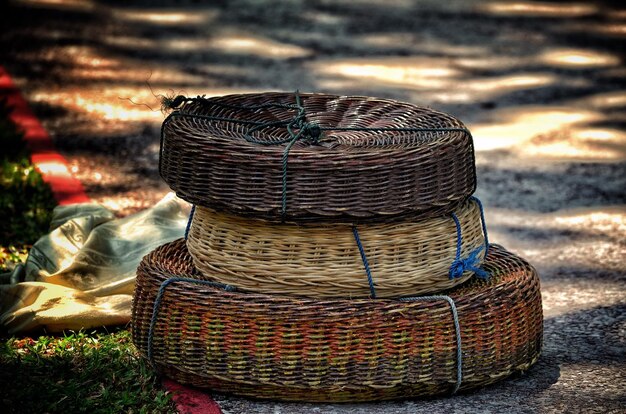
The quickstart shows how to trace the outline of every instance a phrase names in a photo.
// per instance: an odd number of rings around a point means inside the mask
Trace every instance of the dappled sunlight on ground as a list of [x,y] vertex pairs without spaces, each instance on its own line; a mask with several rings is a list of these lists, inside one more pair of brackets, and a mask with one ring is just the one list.
[[582,228],[596,230],[602,232],[615,232],[626,235],[626,206],[620,207],[609,207],[599,210],[590,209],[572,210],[568,212],[564,212],[553,219],[557,225],[572,226]]
[[626,38],[626,22],[621,22],[617,23],[590,24],[572,23],[565,24],[559,27],[558,30],[565,33],[570,32],[576,32],[583,33],[600,35],[617,38]]
[[602,306],[615,306],[623,303],[623,290],[621,286],[613,282],[595,281],[591,282],[587,281],[578,282],[574,282],[575,289],[564,291],[562,288],[563,280],[558,280],[554,282],[546,282],[542,283],[542,295],[544,315],[546,318],[569,314],[574,312],[593,309],[598,306],[598,295],[603,296]]
[[589,96],[579,100],[583,104],[585,104],[593,106],[604,109],[618,108],[622,107],[626,107],[626,90],[618,91],[595,94]]
[[117,57],[110,53],[106,54],[92,46],[80,46],[73,45],[67,46],[52,47],[41,53],[25,52],[23,58],[41,60],[43,64],[53,63],[62,58],[65,64],[61,67],[51,66],[46,73],[71,78],[74,83],[78,83],[82,81],[109,81],[115,84],[140,84],[148,81],[158,84],[168,84],[175,85],[180,84],[193,85],[206,84],[206,77],[184,73],[177,69],[173,69],[163,65],[156,65],[152,68],[146,68],[142,60]]
[[212,48],[228,54],[235,53],[245,55],[250,55],[275,58],[286,58],[303,57],[308,55],[312,52],[304,48],[289,44],[281,43],[254,35],[244,33],[224,34],[210,41],[208,45]]
[[71,46],[61,46],[51,47],[42,52],[38,52],[32,51],[23,53],[23,58],[27,60],[30,59],[46,64],[58,61],[61,56],[73,70],[93,70],[94,72],[100,70],[115,70],[124,65],[120,59],[102,55],[95,48],[87,46],[69,45]]
[[[381,0],[320,0],[320,3],[328,5],[329,4],[342,4],[350,6],[359,7],[376,6],[381,7]],[[414,0],[384,0],[384,6],[394,9],[407,9],[414,5]]]
[[235,54],[248,55],[278,59],[302,57],[309,55],[311,51],[295,45],[278,42],[260,36],[242,32],[227,31],[218,35],[207,35],[193,38],[183,37],[170,37],[163,39],[148,39],[143,37],[109,36],[103,40],[110,45],[130,49],[152,51],[167,51],[176,53],[193,52],[218,52],[228,54]]
[[52,7],[57,8],[63,10],[72,10],[87,11],[91,10],[95,8],[95,2],[88,0],[18,0],[17,3],[21,3],[25,5],[34,6],[48,7]]
[[502,55],[494,56],[486,54],[482,54],[478,56],[462,57],[454,60],[454,66],[466,70],[479,70],[486,71],[491,70],[495,67],[501,70],[512,70],[520,67],[528,63],[528,59],[517,56],[508,56]]
[[146,70],[139,68],[132,69],[126,68],[123,70],[110,68],[84,69],[79,68],[70,70],[69,73],[73,78],[78,80],[107,81],[115,82],[120,79],[121,73],[125,82],[141,83],[150,82],[151,84],[178,85],[202,85],[207,83],[206,77],[182,73],[173,69],[158,67],[150,70]]
[[445,80],[460,73],[449,67],[442,65],[441,59],[427,58],[379,58],[377,59],[364,59],[349,61],[344,60],[336,61],[323,61],[314,64],[314,70],[323,77],[338,77],[358,80],[367,83],[377,82],[381,85],[392,85],[405,88],[422,89],[430,90],[442,87],[450,83]]
[[626,160],[626,132],[615,129],[591,129],[576,127],[534,137],[529,144],[520,149],[520,155],[535,157],[584,161],[621,161]]
[[487,55],[455,59],[452,64],[456,67],[467,69],[472,69],[493,70],[494,68],[501,69],[519,69],[525,66],[530,66],[542,64],[555,67],[577,69],[599,68],[619,66],[621,61],[619,57],[615,54],[586,49],[576,49],[572,48],[566,49],[548,49],[535,55],[526,56],[500,55],[495,56]]
[[71,104],[70,109],[76,110],[79,108],[96,117],[100,117],[106,120],[133,121],[159,120],[160,116],[152,111],[148,112],[143,108],[137,108],[138,105],[131,109],[128,104],[121,103],[115,104],[103,103],[101,99],[95,100],[87,98],[79,97]]
[[[95,119],[125,121],[145,121],[158,122],[162,120],[163,116],[160,112],[160,103],[151,93],[147,86],[139,86],[135,87],[117,87],[104,90],[98,87],[66,88],[55,91],[42,91],[33,93],[30,98],[36,102],[44,102],[56,105],[70,111],[81,113]],[[151,111],[146,107],[131,103],[129,99],[136,103],[147,103],[157,110]]]
[[471,124],[471,129],[474,137],[476,150],[481,151],[512,147],[518,145],[527,145],[533,137],[562,129],[578,123],[595,121],[603,118],[600,113],[592,111],[569,107],[552,107],[537,105],[503,109],[491,112],[486,120],[482,122]]
[[167,26],[190,25],[203,25],[212,23],[218,17],[219,13],[217,10],[204,9],[200,10],[196,9],[192,10],[168,9],[153,9],[149,11],[142,9],[120,9],[112,11],[113,17],[131,22],[135,22],[157,24]]
[[[477,101],[491,99],[502,94],[519,90],[523,90],[541,87],[555,83],[557,78],[554,75],[541,73],[523,73],[525,74],[486,77],[463,79],[459,85],[448,84],[445,91],[433,95],[434,99],[446,102],[464,102]],[[447,92],[447,90],[454,90],[454,92]]]
[[570,3],[566,2],[560,3],[540,2],[524,1],[526,2],[508,1],[500,1],[498,2],[490,2],[479,7],[479,10],[498,15],[530,16],[531,17],[551,17],[564,18],[579,17],[593,14],[598,11],[598,7],[592,4],[585,4],[584,2]]
[[331,13],[327,13],[319,11],[311,12],[313,11],[307,11],[300,16],[318,25],[326,25],[332,27],[340,24],[344,22],[346,18]]
[[[489,223],[495,227],[502,226],[514,226],[521,229],[533,229],[542,230],[548,235],[560,238],[558,231],[568,230],[573,231],[584,231],[591,235],[611,234],[613,238],[620,239],[626,244],[626,205],[565,209],[555,213],[535,213],[495,208],[490,210]],[[549,230],[555,230],[552,234]]]
[[610,66],[616,66],[620,64],[620,59],[613,54],[603,53],[591,50],[569,49],[549,50],[543,53],[539,56],[539,60],[547,64],[552,65],[565,67],[586,68]]
[[461,60],[460,68],[451,63],[449,58],[429,58],[425,57],[405,58],[394,58],[384,58],[322,61],[312,64],[312,70],[318,75],[318,83],[322,88],[344,86],[358,87],[375,86],[379,88],[388,86],[421,92],[415,96],[415,101],[437,101],[447,103],[458,103],[491,99],[508,92],[541,87],[556,83],[558,79],[554,75],[546,73],[526,73],[498,76],[472,76],[461,70],[464,63],[473,62],[469,59]]
[[[623,259],[626,254],[626,205],[600,208],[582,208],[569,210],[562,210],[556,213],[534,213],[517,210],[490,208],[487,217],[490,228],[490,240],[504,245],[526,258],[544,274],[551,274],[555,277],[566,277],[585,278],[587,273],[593,269],[606,275],[604,289],[612,293],[605,295],[607,303],[623,300],[623,289],[617,281],[621,279],[624,268]],[[581,309],[585,307],[585,301],[572,297],[570,293],[567,301],[576,302]],[[590,296],[587,305],[594,306],[591,296],[592,290],[584,293],[577,288],[576,293]],[[551,298],[547,302],[549,306],[560,307],[557,298]],[[600,281],[594,285],[599,288]]]
[[102,38],[103,43],[108,46],[138,51],[145,50],[158,50],[159,45],[157,40],[140,36],[130,36],[117,34],[115,35],[107,35]]
[[440,39],[428,39],[425,41],[416,34],[411,32],[392,32],[384,33],[370,33],[353,37],[353,42],[357,44],[362,44],[367,47],[384,50],[400,47],[413,49],[416,54],[421,54],[434,53],[458,57],[469,56],[483,56],[488,53],[488,47],[480,45],[459,45],[451,44]]
[[473,134],[477,151],[487,151],[505,149],[521,157],[540,158],[556,160],[585,161],[626,161],[626,131],[611,125],[618,125],[626,120],[625,114],[622,109],[626,106],[626,90],[602,93],[568,101],[566,106],[533,105],[499,109],[489,112],[470,124]]
[[52,49],[47,52],[53,57],[58,54],[63,54],[67,56],[75,66],[92,69],[109,68],[118,68],[121,64],[120,60],[107,57],[100,55],[93,47],[83,46],[67,46],[65,47],[61,47],[59,51]]
[[198,70],[207,75],[203,78],[212,77],[210,76],[216,77],[223,73],[227,73],[233,76],[236,76],[244,78],[250,77],[254,77],[256,73],[254,68],[233,64],[227,64],[214,63],[210,64],[202,64],[198,65]]
[[[100,126],[99,130],[105,134],[131,132],[136,128],[138,122],[147,122],[154,125],[159,124],[163,121],[165,114],[161,110],[161,96],[155,96],[146,83],[148,76],[138,86],[118,87],[110,87],[104,90],[99,87],[81,87],[65,88],[60,90],[33,92],[30,97],[31,101],[52,104],[82,116]],[[184,92],[190,96],[204,95],[209,96],[217,96],[235,93],[253,92],[255,90],[230,88],[219,89],[207,88],[186,88]],[[173,97],[182,91],[178,88],[174,89],[152,86],[159,92],[163,92],[164,96]],[[92,131],[96,136],[99,131]]]

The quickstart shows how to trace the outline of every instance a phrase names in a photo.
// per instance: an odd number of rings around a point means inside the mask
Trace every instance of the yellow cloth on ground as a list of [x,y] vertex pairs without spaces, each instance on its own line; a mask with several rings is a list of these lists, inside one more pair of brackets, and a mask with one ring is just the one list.
[[101,206],[92,204],[80,204],[56,207],[53,214],[50,233],[35,243],[24,266],[23,282],[0,286],[0,325],[10,333],[22,332],[43,328],[49,332],[128,323],[130,319],[130,309],[137,267],[142,257],[158,246],[183,236],[188,217],[189,209],[187,204],[170,193],[154,207],[124,218],[116,219],[113,213]]

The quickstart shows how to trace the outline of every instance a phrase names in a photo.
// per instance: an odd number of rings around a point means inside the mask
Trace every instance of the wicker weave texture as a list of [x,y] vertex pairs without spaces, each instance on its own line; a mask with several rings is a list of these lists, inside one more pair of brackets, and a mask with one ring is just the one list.
[[273,122],[292,119],[297,111],[269,106],[261,109],[235,109],[221,105],[295,105],[293,93],[263,93],[224,96],[210,99],[200,98],[187,102],[163,122],[160,165],[161,176],[180,197],[194,204],[278,221],[283,219],[299,221],[310,219],[349,220],[386,217],[407,214],[436,215],[446,212],[473,193],[476,186],[473,143],[463,124],[451,116],[434,110],[396,101],[363,97],[310,94],[301,94],[302,104],[306,111],[306,120],[323,128],[452,128],[458,130],[429,132],[324,130],[320,141],[316,143],[299,139],[288,153],[286,215],[282,217],[283,171],[282,160],[285,144],[269,145],[290,137],[286,127],[267,127],[252,133],[251,137],[263,144],[250,142],[244,138],[251,126],[247,124],[201,119],[196,116],[231,118],[254,122]]
[[[181,382],[251,397],[309,401],[366,401],[436,395],[450,392],[457,380],[456,337],[449,305],[446,301],[410,302],[365,299],[345,300],[320,300],[273,295],[229,292],[192,281],[172,282],[164,293],[154,324],[152,354],[156,367],[169,376]],[[462,342],[462,391],[492,383],[517,371],[525,370],[537,360],[542,344],[542,309],[538,275],[527,262],[492,244],[484,268],[493,275],[486,281],[474,279],[445,293],[455,301],[458,312]],[[173,277],[204,278],[194,267],[183,239],[160,247],[144,258],[138,269],[132,316],[133,341],[144,356],[148,354],[148,336],[157,292],[162,283]]]
[[[307,225],[273,224],[257,219],[246,218],[197,206],[193,219],[187,245],[196,267],[209,279],[253,292],[318,297],[369,297],[371,292],[361,256],[351,226],[343,224]],[[455,259],[457,240],[455,223],[450,215],[422,220],[358,225],[358,232],[372,272],[376,297],[396,297],[436,292],[450,288],[467,280],[474,274],[467,269],[460,278],[449,278],[449,270]],[[462,243],[461,257],[465,259],[472,251],[484,247],[485,239],[482,231],[480,211],[476,201],[468,200],[455,211],[461,225]],[[476,266],[481,265],[485,251],[478,253]]]

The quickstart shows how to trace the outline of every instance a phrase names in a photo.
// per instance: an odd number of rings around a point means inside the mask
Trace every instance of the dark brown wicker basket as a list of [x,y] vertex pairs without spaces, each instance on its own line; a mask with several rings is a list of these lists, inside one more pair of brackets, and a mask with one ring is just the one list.
[[[460,328],[455,327],[450,302],[440,299],[406,302],[394,300],[319,300],[272,295],[231,292],[207,285],[195,268],[183,242],[179,240],[159,248],[144,258],[138,269],[132,316],[133,341],[142,354],[151,358],[159,370],[180,382],[246,396],[282,400],[325,401],[361,401],[428,396],[449,393],[459,384],[458,367],[462,368],[461,391],[498,381],[514,372],[527,370],[538,358],[542,343],[542,307],[537,273],[527,262],[493,244],[483,268],[492,274],[488,281],[476,279],[444,293],[456,306]],[[462,359],[458,358],[457,333],[461,340]]]
[[[283,187],[285,149],[291,136],[285,125],[258,128],[257,123],[287,122],[295,118],[299,110],[285,107],[296,105],[295,93],[264,93],[188,99],[163,122],[160,167],[161,176],[180,197],[194,204],[275,220],[303,220],[324,218],[328,220],[358,220],[420,213],[422,217],[437,215],[450,211],[474,192],[476,183],[472,137],[460,121],[447,114],[397,101],[362,97],[315,94],[300,94],[301,103],[308,123],[318,125],[322,130],[319,141],[311,140],[305,134],[288,149],[286,183]],[[220,121],[213,118],[241,120],[241,122]],[[283,192],[285,188],[286,208],[283,213]]]

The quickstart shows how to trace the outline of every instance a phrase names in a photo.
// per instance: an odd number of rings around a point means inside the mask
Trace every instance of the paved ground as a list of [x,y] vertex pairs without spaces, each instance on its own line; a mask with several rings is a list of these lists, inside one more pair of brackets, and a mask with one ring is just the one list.
[[288,1],[271,3],[263,0],[216,1],[212,7],[201,7],[192,2],[176,2],[168,8],[146,8],[143,3],[33,0],[3,6],[0,58],[15,77],[91,196],[123,215],[151,205],[168,191],[157,172],[158,130],[163,114],[126,100],[158,108],[158,102],[146,84],[148,78],[155,94],[215,94],[259,90],[299,90],[389,97],[426,105],[449,112],[466,121],[475,136],[479,182],[478,194],[486,206],[491,239],[528,258],[540,270],[545,314],[545,348],[539,363],[526,374],[476,392],[446,399],[358,405],[309,405],[251,401],[229,396],[215,396],[227,413],[313,413],[588,412],[626,412],[626,402],[626,10],[618,2],[542,3],[498,1]]

